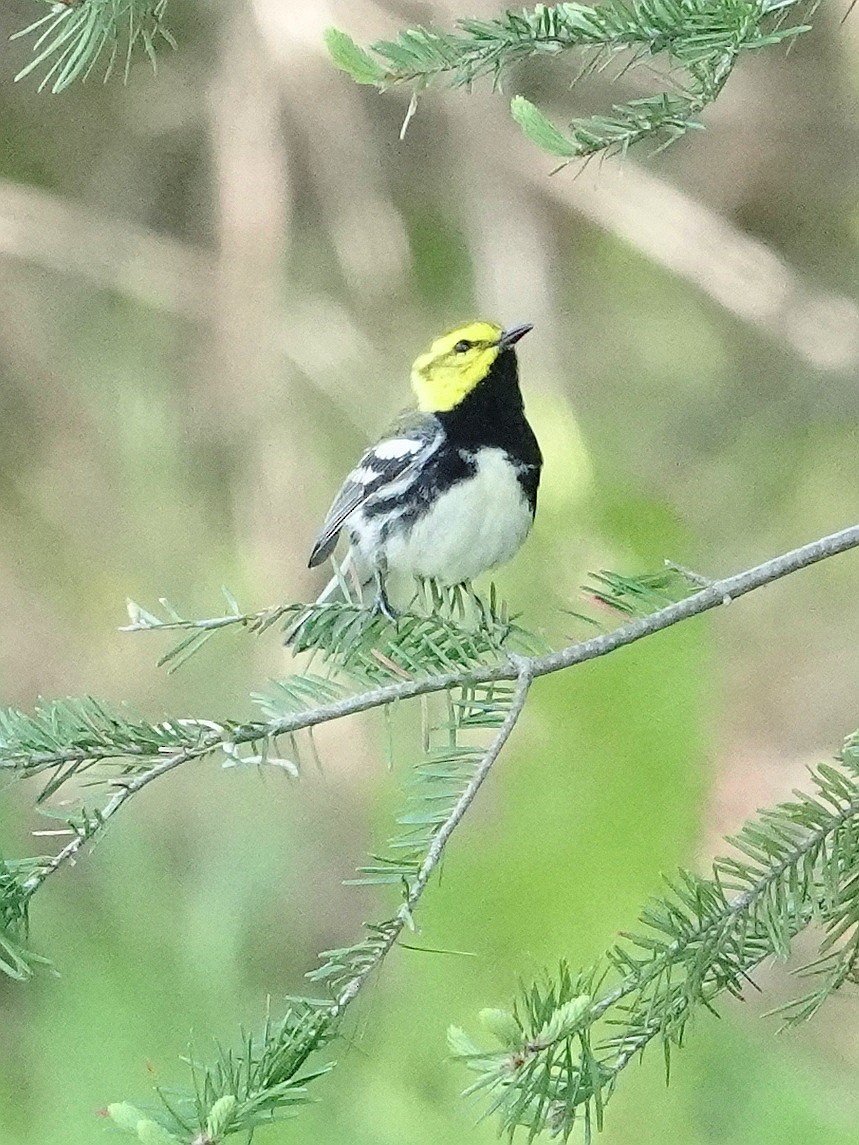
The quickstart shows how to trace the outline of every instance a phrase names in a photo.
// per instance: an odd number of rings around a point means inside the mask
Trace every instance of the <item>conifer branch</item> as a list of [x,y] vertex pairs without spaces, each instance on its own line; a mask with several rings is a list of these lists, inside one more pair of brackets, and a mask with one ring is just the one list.
[[[641,915],[642,933],[628,934],[600,962],[574,975],[564,963],[554,980],[525,987],[512,1012],[491,1010],[487,1026],[503,1048],[484,1051],[457,1027],[449,1032],[453,1054],[480,1076],[467,1092],[483,1091],[492,1097],[491,1108],[500,1112],[502,1129],[510,1133],[523,1126],[531,1138],[546,1129],[565,1141],[580,1118],[589,1137],[592,1124],[601,1127],[604,1108],[623,1069],[655,1040],[661,1041],[667,1064],[672,1050],[682,1045],[688,1022],[699,1008],[712,1011],[720,994],[740,997],[762,961],[789,956],[792,939],[814,920],[824,928],[821,956],[799,972],[819,979],[819,987],[780,1010],[790,1025],[808,1018],[846,981],[856,982],[859,861],[859,759],[855,735],[845,742],[840,766],[822,765],[811,773],[815,794],[796,793],[796,799],[763,813],[745,825],[732,842],[738,854],[716,860],[709,880],[681,869],[664,896],[651,902]],[[607,989],[602,984],[607,976],[617,981]]]
[[[494,713],[504,712],[499,728],[487,747],[476,755],[476,765],[470,769],[471,752],[454,743],[454,756],[446,756],[449,764],[459,756],[465,764],[431,777],[448,785],[469,777],[451,805],[439,816],[425,810],[419,817],[405,816],[399,821],[407,825],[429,823],[429,832],[423,837],[426,849],[416,870],[410,869],[408,858],[397,863],[397,869],[383,868],[383,877],[360,881],[401,883],[405,891],[402,903],[391,919],[367,926],[368,938],[351,948],[326,952],[327,960],[321,969],[307,975],[312,980],[338,985],[333,1001],[317,997],[292,998],[286,1017],[278,1024],[267,1023],[262,1039],[249,1041],[239,1052],[222,1050],[214,1066],[193,1064],[195,1099],[161,1096],[162,1107],[146,1109],[124,1102],[108,1106],[108,1112],[116,1124],[148,1140],[147,1134],[164,1134],[164,1142],[216,1141],[286,1116],[306,1100],[307,1083],[330,1071],[330,1065],[306,1072],[307,1060],[333,1038],[343,1016],[406,929],[413,926],[413,916],[452,835],[466,813],[516,725],[523,710],[532,677],[528,659],[521,658],[515,692],[494,696]],[[488,707],[473,696],[464,697],[464,706],[477,720],[463,719],[461,728],[484,724]],[[411,847],[412,839],[409,835],[391,845]],[[214,1122],[219,1133],[210,1132]]]
[[[744,571],[710,583],[692,595],[636,618],[611,631],[577,642],[557,651],[529,657],[530,665],[535,678],[601,657],[679,623],[731,602],[749,593],[821,561],[859,547],[859,525],[854,525],[785,553]],[[423,677],[387,684],[316,707],[290,713],[264,724],[235,725],[233,738],[237,744],[290,733],[399,701],[463,686],[516,679],[519,673],[518,661],[505,657],[492,664],[451,672],[430,674]]]
[[[16,711],[0,712],[0,769],[22,778],[48,771],[52,774],[42,793],[43,799],[80,772],[105,764],[136,773],[109,802],[111,818],[132,793],[184,763],[221,752],[234,761],[239,747],[252,750],[251,762],[279,761],[278,740],[298,731],[419,696],[519,679],[523,658],[533,679],[598,658],[733,600],[820,561],[859,546],[859,524],[830,535],[707,586],[681,600],[634,618],[618,628],[542,655],[507,655],[499,643],[493,663],[484,663],[487,647],[474,647],[472,664],[465,668],[402,679],[352,694],[339,695],[336,684],[311,675],[289,678],[272,694],[263,698],[271,718],[258,721],[214,721],[189,718],[175,719],[156,725],[132,719],[93,700],[56,702],[38,710],[32,717]],[[63,849],[69,853],[51,871],[75,857],[83,843],[102,828],[96,814],[79,825],[86,838]],[[321,688],[329,700],[313,704]],[[402,674],[388,669],[389,677]]]
[[495,87],[511,65],[530,57],[556,57],[576,50],[583,62],[575,79],[626,52],[629,66],[662,57],[671,71],[674,89],[612,107],[611,113],[572,121],[566,133],[553,125],[537,107],[519,95],[513,99],[510,110],[528,138],[546,152],[567,162],[603,151],[620,153],[643,139],[656,138],[665,146],[698,125],[695,117],[717,97],[742,54],[784,41],[808,29],[808,24],[787,24],[788,11],[799,6],[800,0],[635,0],[631,3],[606,0],[591,7],[577,3],[539,4],[530,9],[509,10],[495,20],[458,19],[455,32],[421,27],[404,30],[394,41],[378,41],[365,50],[339,29],[328,29],[326,42],[333,61],[359,83],[373,85],[382,90],[405,83],[417,93],[436,83],[468,88],[482,77],[490,77]]
[[[275,763],[297,774],[295,731],[417,696],[443,692],[447,708],[415,771],[419,782],[399,823],[404,830],[358,881],[399,885],[404,893],[398,910],[384,922],[367,925],[367,936],[353,947],[323,953],[323,965],[308,977],[328,984],[332,997],[294,998],[282,1020],[267,1023],[261,1039],[246,1039],[240,1051],[221,1049],[213,1066],[194,1064],[195,1094],[184,1100],[161,1094],[163,1104],[149,1112],[123,1102],[109,1108],[115,1122],[144,1140],[182,1142],[218,1141],[284,1116],[307,1099],[306,1085],[331,1067],[308,1068],[309,1059],[333,1038],[340,1018],[407,926],[451,838],[521,715],[530,684],[536,678],[604,655],[859,545],[859,526],[853,526],[724,579],[711,582],[675,570],[639,580],[601,573],[594,594],[635,617],[617,628],[551,653],[518,651],[524,635],[498,600],[473,598],[472,627],[450,628],[465,602],[462,592],[428,598],[429,612],[413,611],[399,626],[351,614],[310,607],[302,615],[307,646],[329,660],[329,669],[351,664],[343,682],[305,672],[287,678],[258,700],[267,718],[242,722],[181,718],[154,724],[90,700],[47,703],[34,714],[0,712],[0,767],[13,776],[46,776],[42,799],[80,775],[115,787],[105,806],[68,820],[73,836],[55,857],[4,866],[0,879],[0,965],[23,977],[35,967],[24,946],[28,901],[49,876],[69,863],[135,793],[186,762],[220,752],[228,762]],[[708,1004],[720,989],[736,990],[757,960],[737,954],[737,938],[727,920],[743,917],[741,933],[752,953],[781,952],[812,909],[830,928],[818,992],[799,1003],[804,1014],[855,973],[858,949],[850,928],[859,916],[859,880],[823,861],[838,828],[824,818],[808,827],[820,808],[852,829],[859,793],[843,773],[820,769],[820,798],[804,800],[795,831],[773,818],[766,846],[755,828],[742,837],[745,851],[758,847],[752,874],[723,860],[711,885],[684,874],[674,889],[676,901],[645,915],[648,925],[671,933],[672,950],[697,952],[682,981],[699,985],[679,999],[669,992],[658,1027],[650,1025],[658,992],[679,983],[619,947],[609,959],[630,981],[618,995],[592,1005],[597,972],[563,979],[542,994],[536,987],[523,1003],[531,1017],[497,1017],[510,1043],[513,1020],[524,1032],[514,1071],[506,1060],[502,1084],[498,1082],[498,1056],[470,1049],[462,1053],[483,1070],[480,1085],[500,1084],[505,1124],[543,1127],[549,1114],[564,1133],[580,1111],[598,1119],[610,1084],[632,1055],[659,1034],[668,1045],[694,1005]],[[587,1025],[639,998],[646,1005],[646,1022],[631,1009],[627,1032],[592,1050]],[[151,615],[136,628],[188,628],[191,634],[223,630],[227,623],[184,620],[169,610],[166,622]],[[796,887],[813,888],[780,925],[768,904],[798,903]],[[259,616],[293,616],[291,607],[251,615],[250,624],[231,606],[240,628],[257,631]],[[479,749],[460,734],[483,728],[496,729],[489,746]],[[747,897],[726,911],[724,893],[732,877]],[[679,579],[698,590],[672,601]],[[522,1082],[524,1077],[542,1077],[545,1089],[535,1092]],[[559,1091],[557,1047],[568,1067]],[[290,737],[290,757],[281,758],[277,741]],[[574,1034],[582,1050],[576,1067],[570,1046]],[[551,1068],[527,1067],[548,1053]],[[710,962],[713,934],[722,944]],[[652,937],[638,945],[653,952]]]
[[161,41],[175,49],[175,43],[164,22],[168,0],[47,0],[48,13],[13,35],[12,40],[35,35],[34,58],[14,76],[17,81],[45,68],[38,90],[48,87],[55,94],[62,92],[78,79],[87,79],[102,58],[106,57],[104,80],[109,79],[119,60],[126,81],[134,55],[142,50],[156,69],[156,51]]
[[76,820],[69,820],[73,837],[59,852],[49,859],[42,860],[22,885],[22,891],[28,900],[35,893],[48,877],[65,865],[72,863],[83,845],[99,832],[131,797],[154,781],[197,756],[192,756],[187,749],[172,756],[130,778],[115,778],[110,783],[117,789],[100,810],[88,814],[84,813]]
[[0,972],[15,980],[22,981],[30,978],[36,969],[49,965],[47,960],[27,948],[27,941],[29,900],[32,894],[25,888],[32,871],[37,871],[48,860],[34,859],[7,861],[0,859]]
[[489,745],[469,782],[433,837],[424,859],[396,916],[395,922],[388,931],[375,957],[348,981],[338,996],[332,1011],[332,1017],[339,1017],[359,992],[368,977],[392,947],[406,926],[410,925],[413,912],[420,900],[434,871],[438,867],[450,838],[468,810],[514,729],[523,710],[533,676],[530,662],[525,658],[515,657],[519,665],[516,689],[503,723]]

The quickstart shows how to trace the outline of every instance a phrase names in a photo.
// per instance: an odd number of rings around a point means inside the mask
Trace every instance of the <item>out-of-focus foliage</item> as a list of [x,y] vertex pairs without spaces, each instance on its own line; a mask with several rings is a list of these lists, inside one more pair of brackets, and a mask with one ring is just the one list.
[[[479,313],[536,324],[522,363],[527,405],[548,459],[536,532],[501,583],[526,625],[564,636],[587,568],[653,569],[666,556],[707,575],[738,567],[855,518],[857,75],[855,23],[826,8],[787,57],[777,48],[748,60],[704,118],[708,128],[648,164],[551,180],[489,92],[423,99],[402,144],[396,141],[408,100],[359,89],[334,71],[319,45],[331,23],[363,42],[394,36],[405,18],[381,4],[258,3],[215,13],[175,1],[169,21],[182,53],[160,53],[158,78],[139,66],[127,88],[87,82],[46,103],[25,83],[0,85],[5,144],[0,161],[0,684],[2,705],[31,710],[37,695],[98,694],[158,721],[167,712],[215,714],[283,672],[277,642],[221,641],[171,680],[155,675],[144,640],[116,634],[125,600],[170,597],[185,615],[203,615],[226,582],[246,604],[313,595],[322,586],[302,565],[342,468],[405,401],[408,363],[439,327]],[[531,712],[448,858],[413,945],[456,952],[398,951],[360,1008],[328,1099],[258,1139],[363,1143],[495,1140],[495,1127],[458,1098],[462,1072],[445,1060],[445,1029],[488,1005],[507,1006],[519,975],[592,960],[677,864],[704,866],[721,834],[803,781],[803,762],[825,756],[855,722],[855,564],[848,556],[705,621],[534,687]],[[209,1032],[231,1045],[237,1026],[262,1027],[266,999],[302,991],[317,950],[342,946],[374,912],[374,890],[340,887],[387,828],[406,776],[385,771],[386,728],[370,720],[319,739],[323,769],[292,786],[284,775],[198,765],[149,789],[80,867],[63,875],[31,914],[28,948],[51,951],[61,976],[2,985],[0,1136],[13,1145],[90,1144],[105,1102],[183,1080],[177,1046],[210,1061]],[[700,1025],[665,1091],[657,1057],[628,1075],[603,1140],[774,1145],[855,1141],[857,1040],[848,993],[826,1020],[778,1039],[753,998]],[[524,63],[516,87],[555,120],[571,106],[564,77]],[[4,855],[33,851],[27,831],[53,827],[7,791],[0,809]],[[573,90],[576,115],[642,95],[641,69],[607,87],[596,73]],[[0,15],[5,36],[33,19],[30,4],[15,0]],[[796,993],[764,969],[769,1004]],[[31,58],[19,40],[6,53],[9,77]],[[432,23],[448,27],[460,6],[437,4]],[[492,19],[496,5],[476,2],[475,17]]]

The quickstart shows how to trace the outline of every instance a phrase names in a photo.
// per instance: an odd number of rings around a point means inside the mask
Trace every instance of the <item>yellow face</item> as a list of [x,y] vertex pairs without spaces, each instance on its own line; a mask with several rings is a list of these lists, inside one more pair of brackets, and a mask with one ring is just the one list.
[[474,321],[453,329],[435,340],[428,351],[417,358],[412,368],[411,377],[412,386],[418,400],[419,409],[424,412],[442,412],[451,410],[485,378],[501,349],[499,342],[503,329],[492,322]]

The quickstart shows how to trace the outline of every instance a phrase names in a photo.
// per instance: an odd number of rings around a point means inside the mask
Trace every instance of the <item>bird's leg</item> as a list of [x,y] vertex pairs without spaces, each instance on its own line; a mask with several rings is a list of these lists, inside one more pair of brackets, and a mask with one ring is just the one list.
[[413,595],[407,606],[407,611],[416,608],[425,608],[427,595],[427,585],[425,579],[419,575],[415,574],[413,579],[415,588]]
[[490,626],[490,617],[488,613],[487,605],[475,589],[472,582],[469,580],[462,582],[462,586],[466,594],[470,598],[476,609],[480,620],[485,628]]
[[392,623],[396,622],[398,618],[398,613],[391,605],[386,592],[384,577],[384,569],[377,567],[374,571],[374,576],[376,588],[376,592],[372,610],[374,615],[381,614]]

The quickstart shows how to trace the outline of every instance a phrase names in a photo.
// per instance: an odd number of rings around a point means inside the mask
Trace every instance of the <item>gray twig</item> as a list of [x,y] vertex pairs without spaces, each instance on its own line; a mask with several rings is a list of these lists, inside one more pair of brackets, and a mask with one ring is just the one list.
[[[509,657],[498,664],[393,683],[310,709],[264,722],[252,722],[231,728],[230,742],[234,745],[264,741],[398,701],[460,687],[505,680],[529,681],[604,656],[665,629],[727,603],[804,568],[859,546],[859,525],[851,526],[726,578],[715,581],[686,598],[599,635],[544,655]],[[105,822],[134,794],[160,776],[193,759],[203,757],[223,748],[223,729],[215,729],[194,746],[181,751],[125,783],[100,813]],[[49,875],[74,858],[82,845],[100,826],[87,833],[79,834],[48,863],[29,879],[26,885],[31,894]],[[79,758],[80,752],[72,749],[67,756],[58,753],[56,763]],[[495,738],[500,748],[512,728]],[[448,838],[442,831],[442,849]],[[205,721],[193,721],[203,727]]]
[[[524,657],[534,678],[545,675],[595,659],[712,609],[816,563],[859,546],[859,525],[854,525],[711,584],[690,596],[642,617],[636,618],[612,631],[576,643],[554,652],[534,657]],[[509,658],[499,664],[386,685],[366,692],[272,721],[268,725],[254,724],[237,729],[234,738],[236,743],[292,732],[401,700],[462,686],[518,678],[519,668]]]
[[343,987],[330,1011],[331,1018],[339,1018],[358,993],[366,980],[389,952],[410,920],[433,872],[441,860],[448,841],[469,808],[516,725],[522,712],[533,677],[531,662],[521,657],[517,680],[517,688],[505,719],[482,758],[472,778],[448,816],[435,835],[419,870],[384,942],[375,953],[373,958]]
[[78,830],[70,842],[33,874],[23,885],[23,890],[29,899],[49,876],[66,864],[72,864],[82,845],[96,833],[121,807],[133,795],[151,782],[198,755],[197,749],[188,749],[168,758],[132,778],[116,780],[117,790],[100,811],[98,821],[88,830]]

